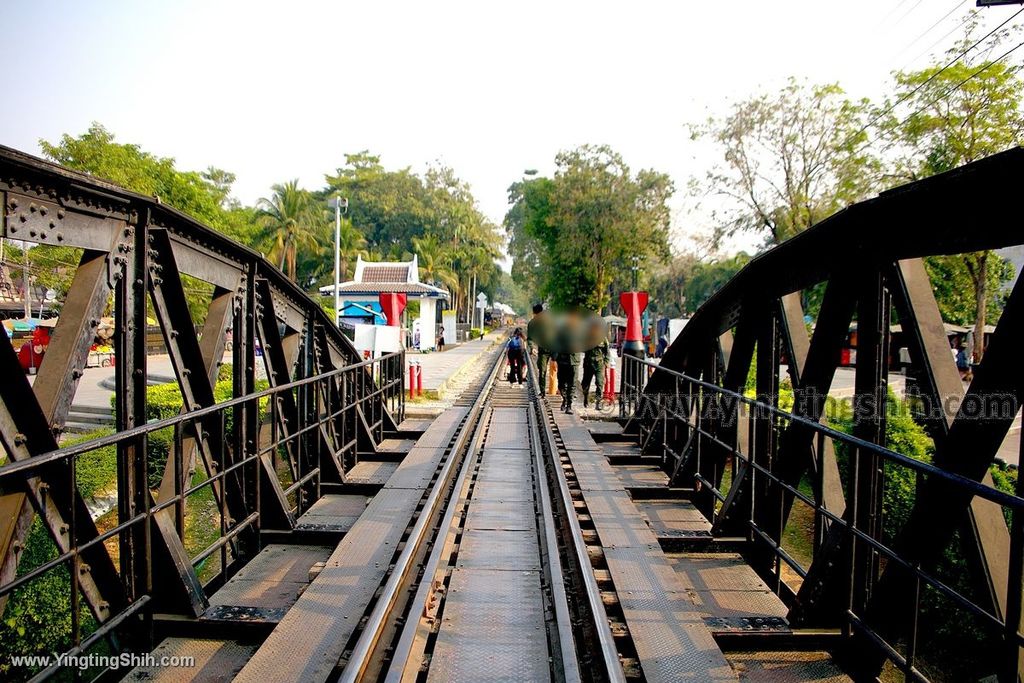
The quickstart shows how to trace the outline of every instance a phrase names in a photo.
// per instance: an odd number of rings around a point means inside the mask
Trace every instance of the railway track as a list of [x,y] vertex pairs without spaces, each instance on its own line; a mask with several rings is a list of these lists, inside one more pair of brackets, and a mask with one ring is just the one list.
[[[717,631],[752,628],[727,610],[711,627],[706,621],[718,599],[714,593],[700,593],[702,582],[661,550],[676,535],[700,545],[707,532],[690,530],[692,504],[671,495],[661,466],[645,461],[631,440],[610,424],[601,442],[576,416],[555,413],[541,394],[532,362],[524,385],[511,385],[503,379],[506,363],[500,346],[483,359],[484,373],[449,409],[415,434],[401,430],[348,472],[344,485],[321,486],[321,497],[289,535],[274,536],[262,552],[210,597],[211,609],[196,621],[156,616],[157,635],[164,637],[154,655],[198,655],[199,665],[185,678],[168,669],[139,668],[125,680],[343,681],[417,682],[506,680],[609,681],[737,680],[737,674],[716,642]],[[737,557],[709,582],[735,581]],[[752,575],[742,581],[761,597],[763,587]],[[298,576],[313,564],[308,583]]]
[[531,372],[528,384],[512,385],[500,379],[506,362],[499,351],[481,385],[460,400],[475,409],[460,429],[466,447],[446,463],[452,477],[439,477],[421,523],[407,539],[405,556],[396,566],[341,671],[339,680],[432,681],[484,680],[495,675],[517,680],[624,681],[619,648],[627,639],[613,636],[604,606],[602,591],[591,569],[591,560],[553,435],[551,411],[541,398]]

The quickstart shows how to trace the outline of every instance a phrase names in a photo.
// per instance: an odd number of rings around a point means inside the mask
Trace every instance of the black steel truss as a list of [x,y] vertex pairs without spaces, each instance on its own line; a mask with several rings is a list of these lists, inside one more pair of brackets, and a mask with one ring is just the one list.
[[[1016,187],[1024,165],[1024,150],[1018,148],[956,170],[894,190],[844,210],[775,249],[758,256],[697,312],[657,365],[623,368],[623,377],[641,378],[624,386],[621,406],[630,419],[625,430],[639,435],[647,453],[662,455],[675,484],[694,487],[693,500],[713,523],[713,535],[747,537],[751,562],[789,604],[792,625],[842,627],[860,675],[875,677],[888,657],[912,679],[922,676],[915,666],[918,609],[925,586],[1003,633],[1007,655],[1000,679],[1017,680],[1020,676],[1024,501],[995,491],[988,471],[1024,397],[1024,285],[1019,280],[966,395],[950,354],[948,341],[922,257],[1001,248],[1024,243],[1017,220]],[[929,432],[936,444],[934,466],[912,461],[885,449],[886,411],[865,409],[885,405],[893,310],[906,336]],[[838,434],[824,425],[825,401],[853,320],[857,323],[855,411],[853,436]],[[917,471],[913,513],[888,547],[882,542],[883,500],[888,466]],[[937,581],[931,572],[958,532],[981,598],[971,600]],[[795,502],[814,508],[814,560],[806,567],[784,550],[782,536]],[[824,282],[825,294],[812,336],[805,328],[801,292]],[[1006,397],[1013,404],[996,415],[967,415],[965,407],[995,396]],[[779,367],[786,365],[796,400],[791,411],[778,410]],[[756,400],[741,396],[752,361],[756,372]],[[838,466],[834,445],[842,444],[848,455],[845,470]],[[1012,511],[1015,533],[1009,534],[1003,511]],[[794,590],[783,578],[784,571],[799,576]],[[800,493],[801,481],[810,480],[814,495]],[[731,472],[730,485],[723,491],[723,472]],[[959,411],[940,411],[939,406],[960,405]]]
[[[119,647],[131,646],[144,622],[157,612],[198,616],[207,608],[208,587],[219,585],[260,549],[260,530],[288,531],[320,495],[320,483],[335,484],[403,420],[403,353],[365,361],[315,301],[254,252],[158,201],[0,146],[0,199],[4,205],[2,231],[7,238],[83,249],[81,260],[36,380],[30,387],[7,336],[0,334],[0,434],[7,460],[0,464],[0,610],[14,590],[61,566],[70,570],[73,606],[83,600],[99,625],[92,633],[82,632],[76,612],[73,640],[77,648],[120,635]],[[101,315],[110,308],[116,320],[116,434],[90,443],[59,450],[58,443]],[[83,454],[108,445],[117,447],[117,526],[100,532],[78,490],[74,467]],[[151,423],[147,420],[146,308],[151,311],[169,355],[184,404],[180,416]],[[205,487],[212,490],[220,520],[219,540],[197,551],[185,549],[189,498]],[[58,557],[44,566],[18,569],[25,538],[37,514],[57,547]],[[196,327],[186,299],[186,275],[212,289],[202,325]],[[218,403],[214,387],[231,333],[232,398]],[[160,430],[175,435],[165,463],[148,462],[147,439]],[[219,554],[219,573],[204,586],[194,567]],[[262,357],[270,388],[257,391],[258,363]],[[200,466],[209,478],[196,486],[189,474]]]

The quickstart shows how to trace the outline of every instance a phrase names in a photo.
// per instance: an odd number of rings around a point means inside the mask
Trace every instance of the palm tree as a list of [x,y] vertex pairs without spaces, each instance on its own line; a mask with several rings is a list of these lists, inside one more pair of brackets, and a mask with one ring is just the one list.
[[456,273],[452,268],[451,256],[435,236],[428,235],[423,237],[412,238],[413,244],[418,260],[419,271],[422,279],[432,284],[441,284],[453,290],[457,288],[458,280]]
[[303,248],[318,250],[320,247],[315,237],[314,230],[317,223],[322,220],[322,211],[318,211],[310,193],[298,187],[298,180],[294,180],[272,186],[273,194],[270,198],[261,198],[258,203],[258,216],[265,229],[265,237],[270,243],[269,258],[278,262],[281,270],[285,272],[290,279],[297,281],[296,264],[298,249]]

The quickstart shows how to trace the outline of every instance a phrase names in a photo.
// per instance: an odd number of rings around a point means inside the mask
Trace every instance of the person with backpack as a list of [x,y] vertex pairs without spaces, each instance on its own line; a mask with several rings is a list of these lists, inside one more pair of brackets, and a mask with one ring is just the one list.
[[518,383],[523,384],[523,369],[525,364],[524,347],[524,342],[521,329],[517,328],[507,343],[507,359],[509,366],[509,381],[513,384]]

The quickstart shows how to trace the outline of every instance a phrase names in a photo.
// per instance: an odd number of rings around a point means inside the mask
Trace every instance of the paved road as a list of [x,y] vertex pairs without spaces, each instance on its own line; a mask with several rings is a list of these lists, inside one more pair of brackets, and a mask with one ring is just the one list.
[[[501,333],[493,332],[483,339],[471,341],[455,346],[449,346],[446,351],[420,354],[414,352],[408,354],[408,359],[420,362],[424,372],[424,388],[435,390],[464,366],[493,344],[499,337]],[[72,404],[82,406],[109,407],[113,392],[102,384],[114,385],[114,368],[85,368]],[[151,379],[162,379],[173,382],[174,374],[169,356],[163,354],[147,356],[148,374]],[[265,378],[265,369],[261,363],[257,363],[257,375]],[[223,362],[229,365],[233,359],[229,351],[223,358]],[[32,375],[29,379],[30,383],[34,382],[36,376]]]

